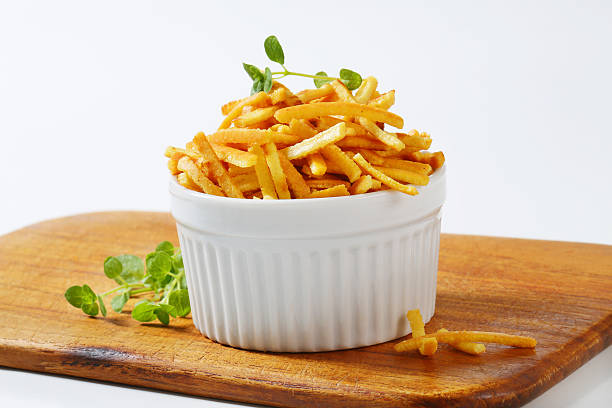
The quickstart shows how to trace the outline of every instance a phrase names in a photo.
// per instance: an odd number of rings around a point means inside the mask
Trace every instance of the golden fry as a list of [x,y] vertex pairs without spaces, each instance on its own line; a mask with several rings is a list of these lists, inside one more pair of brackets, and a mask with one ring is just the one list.
[[332,88],[329,84],[325,84],[317,89],[308,89],[297,93],[296,95],[303,104],[308,103],[312,101],[326,96],[334,92]]
[[287,156],[290,160],[305,157],[310,154],[314,153],[323,147],[327,145],[338,141],[345,137],[346,127],[345,123],[340,123],[331,128],[312,137],[304,140],[296,144],[285,149]]
[[441,152],[436,152],[432,153],[428,152],[413,152],[407,155],[412,160],[422,163],[426,163],[430,165],[434,171],[439,168],[444,164],[445,160],[444,154]]
[[343,180],[327,177],[329,178],[323,178],[306,180],[306,184],[311,188],[316,188],[325,189],[339,185],[343,185],[348,188],[350,187],[350,183]]
[[354,97],[357,103],[364,104],[368,102],[375,91],[378,85],[378,81],[373,77],[371,76],[363,80],[361,86],[357,90]]
[[394,179],[401,182],[418,185],[427,185],[429,182],[429,177],[424,174],[418,173],[408,170],[395,168],[391,168],[379,166],[372,166],[377,170]]
[[349,192],[353,195],[366,193],[373,188],[372,177],[369,175],[362,175],[359,179],[354,182],[349,189]]
[[395,104],[395,90],[392,90],[371,100],[368,104],[370,106],[385,110],[387,110]]
[[407,318],[409,321],[411,328],[413,338],[425,336],[424,323],[419,309],[415,309],[407,312]]
[[202,189],[205,193],[218,196],[225,196],[221,189],[202,173],[198,167],[189,156],[183,156],[178,163],[178,168],[182,171],[186,173],[192,181]]
[[346,155],[339,147],[333,144],[330,144],[321,149],[321,153],[327,162],[332,162],[341,169],[342,173],[346,175],[351,183],[357,180],[361,175],[361,171],[360,169],[351,158]]
[[183,155],[187,153],[186,152],[185,149],[175,147],[171,146],[168,146],[165,151],[165,156],[169,158],[175,153],[182,153]]
[[403,119],[399,116],[384,110],[367,105],[347,102],[323,102],[321,103],[300,105],[279,109],[274,116],[279,122],[288,123],[293,119],[310,119],[315,117],[332,115],[355,116],[362,116],[376,122],[383,122],[400,129],[403,127]]
[[405,145],[405,146],[414,147],[421,149],[428,149],[430,146],[432,141],[429,135],[425,132],[421,133],[415,130],[413,130],[406,134],[404,133],[398,133],[397,136]]
[[258,145],[252,145],[249,151],[257,156],[257,162],[255,166],[256,175],[261,189],[263,199],[278,199],[273,179],[269,168],[266,159],[263,149]]
[[331,197],[346,196],[350,195],[350,194],[346,186],[341,184],[342,185],[337,185],[326,189],[314,192],[310,194],[309,198],[326,198]]
[[364,137],[357,136],[351,137],[347,136],[342,140],[336,143],[339,147],[346,148],[362,149],[381,150],[388,149],[389,147],[380,141]]
[[[433,334],[429,334],[425,337],[435,337],[440,342],[450,344],[466,342],[476,342],[493,343],[521,348],[534,348],[537,344],[536,340],[530,337],[510,335],[501,333],[473,331],[454,331],[440,332]],[[418,339],[408,339],[396,344],[394,347],[396,351],[405,351],[416,350],[419,346]]]
[[269,101],[268,95],[264,92],[260,92],[255,94],[241,100],[234,105],[222,122],[219,127],[219,129],[225,129],[229,127],[234,119],[236,119],[241,113],[243,108],[247,106],[259,106],[260,104],[264,104]]
[[278,153],[280,161],[281,166],[286,177],[288,185],[290,189],[293,193],[294,198],[307,198],[310,194],[310,189],[302,176],[296,169],[286,156],[285,152],[279,151]]
[[260,123],[269,119],[273,118],[274,114],[279,107],[272,106],[270,107],[260,108],[244,114],[233,120],[235,126],[243,128],[252,125]]
[[208,140],[212,143],[221,144],[237,143],[258,144],[263,144],[271,142],[291,145],[299,141],[301,139],[294,135],[278,132],[268,130],[258,129],[233,128],[220,130],[208,136]]
[[[242,193],[233,183],[230,177],[211,146],[203,132],[199,132],[193,139],[194,143],[201,155],[205,158],[208,163],[210,170],[222,189],[228,197],[237,198],[244,198]],[[199,185],[198,181],[192,177],[193,180]]]
[[411,195],[415,195],[419,193],[414,186],[402,184],[393,179],[376,169],[363,158],[360,154],[356,154],[353,159],[363,170],[384,184],[395,190]]
[[217,144],[211,143],[212,148],[220,160],[230,163],[236,166],[245,168],[254,166],[257,160],[257,158],[254,154],[237,149],[228,146]]
[[326,161],[320,153],[314,153],[306,157],[307,159],[308,165],[313,175],[320,176],[327,172],[327,168]]
[[281,199],[289,199],[291,198],[286,178],[281,166],[277,149],[275,143],[268,143],[263,146],[263,148],[267,164],[271,174],[274,183],[278,198]]
[[252,173],[242,174],[232,177],[234,184],[243,192],[259,190],[260,189],[260,185],[255,172]]
[[[478,355],[486,351],[485,345],[481,343],[467,342],[461,342],[459,343],[448,343],[453,347],[468,354]],[[441,329],[437,332],[449,332],[445,329]]]
[[418,348],[420,354],[423,355],[427,356],[431,356],[435,353],[437,349],[438,343],[437,339],[435,337],[431,338],[425,337],[418,340],[421,340],[420,344]]
[[203,191],[186,173],[182,172],[177,175],[177,179],[178,183],[184,187],[194,191],[200,192],[204,192]]
[[357,121],[367,130],[379,140],[393,149],[397,151],[401,151],[405,146],[404,142],[396,135],[385,131],[381,129],[377,124],[366,118],[360,117]]
[[291,119],[289,126],[291,132],[299,137],[303,140],[314,136],[319,132],[314,128],[305,120]]

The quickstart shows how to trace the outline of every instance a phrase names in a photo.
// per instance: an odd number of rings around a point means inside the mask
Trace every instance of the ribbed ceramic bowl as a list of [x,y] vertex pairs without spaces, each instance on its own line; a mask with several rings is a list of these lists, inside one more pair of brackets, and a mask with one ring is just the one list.
[[309,352],[345,349],[381,343],[406,335],[411,331],[404,313],[410,309],[419,308],[426,322],[434,315],[440,230],[440,210],[445,198],[445,166],[431,176],[429,185],[419,188],[421,194],[412,196],[390,190],[347,197],[295,200],[253,200],[218,197],[195,192],[182,187],[172,177],[170,184],[172,214],[176,220],[185,267],[194,324],[202,334],[220,343],[247,349],[286,352]]

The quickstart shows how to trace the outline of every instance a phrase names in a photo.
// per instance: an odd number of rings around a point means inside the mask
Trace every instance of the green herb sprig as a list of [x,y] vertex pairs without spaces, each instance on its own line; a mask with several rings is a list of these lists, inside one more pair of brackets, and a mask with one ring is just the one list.
[[319,88],[326,83],[337,79],[344,83],[350,90],[358,89],[362,82],[362,78],[360,74],[351,70],[343,68],[339,72],[339,77],[330,77],[325,71],[320,71],[313,75],[289,71],[285,66],[285,58],[283,50],[276,36],[268,36],[264,42],[264,47],[266,54],[270,60],[279,64],[283,69],[283,71],[273,72],[267,66],[263,71],[252,64],[243,63],[243,67],[253,82],[251,90],[251,94],[263,91],[268,92],[272,89],[273,80],[283,78],[291,75],[312,78],[316,87]]
[[104,262],[104,272],[107,277],[114,280],[119,285],[107,291],[97,294],[86,284],[79,286],[71,286],[65,293],[65,298],[71,305],[82,310],[87,315],[96,316],[100,313],[107,317],[107,311],[104,300],[108,295],[114,295],[110,302],[110,306],[115,312],[120,313],[130,298],[145,295],[150,295],[135,304],[131,314],[134,319],[141,322],[150,322],[158,319],[163,325],[168,325],[171,317],[183,317],[190,313],[190,306],[182,256],[179,248],[175,248],[172,243],[165,241],[157,246],[155,250],[146,256],[145,261],[134,255],[122,255],[108,257]]

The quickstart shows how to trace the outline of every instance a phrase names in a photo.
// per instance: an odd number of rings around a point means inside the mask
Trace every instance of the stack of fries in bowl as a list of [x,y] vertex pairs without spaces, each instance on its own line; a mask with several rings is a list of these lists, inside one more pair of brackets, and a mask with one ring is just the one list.
[[421,309],[427,322],[434,313],[440,225],[440,210],[445,198],[444,154],[426,152],[432,142],[428,134],[414,130],[404,133],[391,131],[385,127],[404,128],[403,118],[389,111],[395,100],[395,91],[378,93],[376,79],[369,76],[353,94],[340,80],[332,81],[318,88],[294,93],[277,81],[268,92],[260,92],[222,106],[225,117],[216,133],[198,133],[184,148],[168,147],[172,214],[175,218],[184,259],[194,323],[205,336],[221,343],[243,348],[272,351],[318,351],[344,349],[380,343],[406,335],[411,329],[403,317],[408,309]]

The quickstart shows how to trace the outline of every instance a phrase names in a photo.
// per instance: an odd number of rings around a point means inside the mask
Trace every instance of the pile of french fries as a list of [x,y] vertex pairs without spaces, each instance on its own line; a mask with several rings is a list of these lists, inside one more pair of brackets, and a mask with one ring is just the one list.
[[471,355],[478,355],[486,351],[486,347],[483,343],[494,343],[521,348],[535,348],[537,341],[530,337],[493,332],[471,331],[449,331],[443,328],[432,334],[426,334],[420,310],[416,309],[408,311],[407,315],[412,331],[412,338],[395,344],[394,349],[399,352],[406,352],[418,350],[421,355],[432,356],[436,351],[438,347],[438,343],[445,343],[450,345],[456,349]]
[[401,129],[405,124],[401,117],[388,111],[395,102],[395,90],[380,94],[377,90],[377,79],[370,77],[365,79],[354,94],[339,80],[328,83],[317,89],[307,89],[295,94],[279,82],[274,82],[270,92],[260,92],[222,106],[223,120],[217,131],[207,136],[200,132],[183,148],[167,147],[168,169],[181,185],[191,190],[219,196],[259,199],[287,199],[320,198],[352,195],[390,189],[413,195],[419,194],[415,186],[428,185],[430,175],[444,164],[444,153],[425,151],[431,146],[431,137],[426,133],[412,130],[407,133],[392,132],[385,129],[386,125]]

